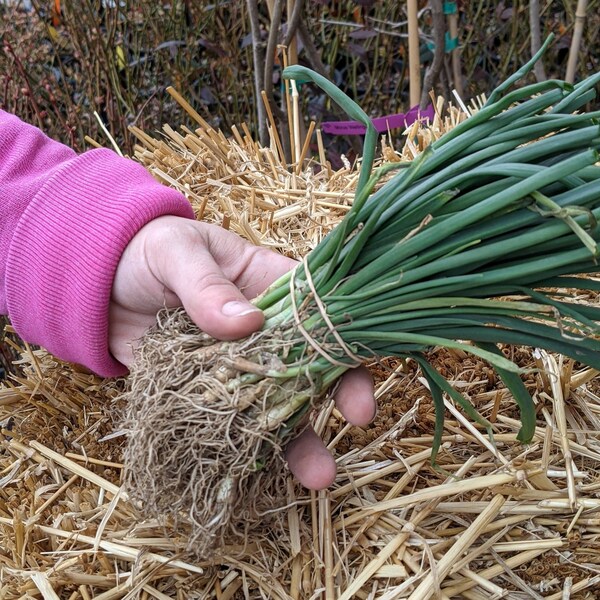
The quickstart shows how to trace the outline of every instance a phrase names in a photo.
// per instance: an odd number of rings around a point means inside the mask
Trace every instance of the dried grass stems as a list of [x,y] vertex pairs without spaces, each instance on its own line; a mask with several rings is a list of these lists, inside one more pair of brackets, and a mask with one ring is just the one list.
[[[199,125],[194,131],[184,126],[179,132],[167,125],[158,139],[135,127],[130,129],[139,141],[134,156],[160,181],[181,191],[191,202],[199,219],[219,224],[258,244],[272,248],[298,258],[308,253],[345,214],[351,206],[359,171],[346,160],[346,167],[333,172],[326,159],[318,129],[315,142],[311,137],[312,126],[306,138],[297,140],[291,129],[291,146],[301,146],[300,158],[291,166],[286,164],[275,127],[271,127],[272,141],[269,147],[263,148],[256,143],[245,125],[233,128],[231,138],[213,128],[173,89],[168,90]],[[416,122],[412,127],[402,152],[394,151],[392,142],[383,137],[381,161],[392,162],[410,160],[444,132],[465,118],[463,109],[453,108],[442,117],[443,98],[437,100],[438,113],[431,127],[423,128]],[[476,104],[465,110],[477,110]],[[387,180],[382,178],[380,186]]]
[[[23,376],[4,383],[0,391],[0,598],[87,600],[232,598],[323,599],[462,598],[596,598],[600,587],[600,468],[600,380],[595,372],[562,357],[511,347],[504,351],[521,366],[532,368],[525,381],[537,405],[537,430],[529,447],[515,441],[519,426],[515,404],[485,362],[457,351],[439,351],[431,357],[436,367],[495,425],[495,446],[448,401],[439,471],[430,466],[435,410],[415,363],[391,359],[370,366],[377,383],[379,411],[374,423],[366,429],[347,426],[330,401],[311,418],[335,455],[340,470],[335,485],[327,491],[307,493],[282,471],[281,480],[289,503],[239,544],[203,563],[181,555],[189,525],[185,522],[161,524],[149,518],[122,490],[123,440],[111,419],[121,383],[102,381],[38,351],[22,348]],[[171,132],[168,141],[146,138],[138,156],[156,175],[186,191],[207,219],[221,223],[227,214],[231,226],[247,236],[296,256],[306,252],[345,212],[356,173],[300,170],[298,175],[267,159],[275,155],[250,144],[250,139],[219,140],[225,157],[204,145],[205,132]],[[277,221],[270,215],[286,208],[297,213]],[[419,131],[419,145],[431,133]],[[581,300],[598,302],[592,294]]]

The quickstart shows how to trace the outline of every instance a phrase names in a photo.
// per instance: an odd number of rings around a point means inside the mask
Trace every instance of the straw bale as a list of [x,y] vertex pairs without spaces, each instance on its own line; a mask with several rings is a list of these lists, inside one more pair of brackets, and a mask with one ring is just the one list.
[[[485,598],[598,598],[600,589],[600,380],[596,372],[565,358],[518,347],[504,350],[519,365],[532,368],[525,381],[537,405],[538,424],[533,442],[526,447],[515,440],[519,425],[516,406],[487,363],[455,351],[432,350],[431,361],[495,426],[494,444],[449,401],[438,469],[429,464],[435,415],[425,382],[414,363],[391,358],[369,365],[377,383],[378,413],[372,426],[361,428],[348,426],[330,401],[314,418],[314,425],[333,451],[340,469],[334,486],[322,492],[308,492],[287,477],[288,507],[265,518],[262,529],[254,531],[244,547],[231,547],[204,563],[192,562],[179,552],[186,531],[151,521],[121,490],[123,436],[113,418],[121,382],[103,380],[23,344],[20,361],[23,375],[7,380],[0,390],[0,599],[22,598],[84,600],[244,598],[302,599]],[[181,190],[190,199],[199,218],[228,227],[255,242],[297,257],[304,255],[341,219],[350,206],[357,173],[355,166],[337,171],[308,159],[298,165],[284,165],[276,147],[260,148],[243,127],[228,138],[197,118],[198,130],[165,128],[159,137],[134,129],[139,141],[136,156],[158,179]],[[438,116],[431,129],[416,125],[402,153],[395,152],[390,142],[382,147],[381,160],[410,160],[423,146],[463,116],[453,110],[444,122]],[[584,300],[598,302],[591,294]]]

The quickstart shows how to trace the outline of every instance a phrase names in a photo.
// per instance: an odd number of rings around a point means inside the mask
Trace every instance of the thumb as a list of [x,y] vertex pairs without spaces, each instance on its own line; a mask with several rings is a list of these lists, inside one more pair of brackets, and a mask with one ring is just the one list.
[[209,251],[204,246],[196,246],[192,255],[186,248],[182,256],[175,256],[171,254],[160,270],[163,283],[178,296],[187,313],[200,329],[217,339],[228,340],[241,338],[259,329],[265,320],[262,311],[249,302],[235,284],[228,279]]

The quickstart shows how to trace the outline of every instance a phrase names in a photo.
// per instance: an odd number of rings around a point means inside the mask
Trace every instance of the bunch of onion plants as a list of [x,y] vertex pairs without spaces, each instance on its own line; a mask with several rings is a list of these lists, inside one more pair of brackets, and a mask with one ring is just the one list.
[[[477,424],[492,433],[492,426],[425,358],[432,348],[455,348],[490,362],[520,407],[522,425],[518,438],[527,443],[534,433],[536,411],[516,365],[505,357],[498,346],[510,344],[544,348],[600,369],[599,307],[571,301],[565,290],[600,290],[600,283],[584,275],[598,270],[600,232],[595,224],[600,215],[599,112],[580,112],[595,95],[600,73],[573,86],[557,79],[511,89],[531,69],[538,55],[494,91],[480,110],[436,141],[412,162],[387,164],[372,172],[377,135],[365,113],[324,78],[300,66],[288,67],[283,76],[315,81],[350,114],[367,125],[362,168],[353,205],[345,218],[293,271],[278,280],[254,303],[265,312],[265,327],[251,337],[235,342],[219,342],[197,330],[182,310],[165,312],[142,346],[128,382],[126,423],[131,432],[127,449],[128,487],[152,513],[184,516],[194,524],[190,542],[200,554],[224,540],[230,532],[253,517],[252,501],[265,496],[272,462],[286,441],[297,433],[307,414],[346,370],[380,357],[396,356],[416,361],[427,381],[436,410],[433,456],[440,447],[444,415],[443,393],[451,396]],[[395,170],[389,180],[378,186],[379,179]]]

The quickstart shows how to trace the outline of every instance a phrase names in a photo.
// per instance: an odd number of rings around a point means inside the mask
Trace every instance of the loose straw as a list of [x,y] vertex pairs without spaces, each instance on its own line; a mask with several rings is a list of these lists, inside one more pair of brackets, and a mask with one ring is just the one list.
[[42,572],[33,572],[30,576],[36,586],[42,595],[45,600],[60,600],[59,596],[56,593],[48,580],[46,575]]
[[517,473],[507,473],[509,474],[488,475],[479,477],[475,477],[452,483],[448,483],[419,490],[411,494],[398,498],[373,504],[373,505],[363,508],[363,514],[370,514],[383,511],[394,510],[424,501],[450,496],[480,489],[487,489],[513,482],[517,477]]
[[43,456],[50,459],[59,465],[64,467],[71,472],[89,481],[113,495],[119,494],[122,500],[128,501],[127,493],[121,491],[120,487],[112,483],[90,471],[82,467],[73,461],[35,441],[31,441],[29,445]]
[[293,141],[292,146],[293,154],[292,159],[292,163],[295,164],[299,161],[301,154],[300,126],[299,103],[299,95],[296,82],[293,78],[290,82],[292,91],[291,93],[292,101]]
[[[99,547],[107,553],[128,561],[136,561],[143,556],[155,562],[171,566],[191,573],[204,574],[204,569],[195,565],[179,560],[157,554],[151,552],[147,552],[116,543],[105,540],[99,541]],[[36,524],[33,526],[43,533],[49,535],[66,538],[73,542],[80,542],[93,547],[97,544],[95,538],[73,531],[67,531],[51,527]],[[14,524],[12,519],[0,517],[0,523],[6,525],[13,526]]]
[[[509,568],[513,569],[519,566],[530,562],[541,554],[545,552],[545,548],[524,551],[523,552],[507,559],[505,563]],[[466,578],[462,582],[454,583],[447,587],[442,587],[442,592],[449,597],[457,596],[474,587],[478,584],[474,581]],[[481,577],[490,580],[499,575],[504,571],[504,566],[497,564],[482,570],[477,574]]]
[[115,140],[107,128],[99,114],[94,110],[94,115],[101,129],[108,139],[110,143],[115,151],[119,156],[123,156],[123,154]]
[[[433,511],[441,499],[442,495],[438,493],[427,499],[430,500],[424,507],[413,515],[412,520],[406,523],[401,530],[373,559],[362,571],[338,599],[339,600],[351,600],[361,588],[406,541],[419,524]],[[457,473],[457,476],[463,476],[469,469],[473,461],[468,460]],[[445,486],[437,486],[438,489]]]
[[271,135],[277,149],[279,162],[285,161],[285,154],[281,142],[278,130],[271,107],[269,101],[267,94],[263,89],[261,95],[267,114],[268,119],[270,124],[270,129]]
[[568,494],[571,507],[574,511],[577,505],[577,497],[574,473],[573,458],[569,439],[568,438],[568,427],[565,409],[565,400],[563,394],[563,389],[561,381],[561,377],[555,357],[543,350],[539,350],[543,362],[550,377],[550,385],[552,392],[552,399],[554,407],[554,416],[560,435],[561,446],[563,453],[565,464],[568,487]]
[[505,502],[504,496],[496,495],[484,510],[473,522],[457,540],[455,544],[450,548],[438,562],[435,568],[431,570],[418,587],[410,596],[408,600],[426,600],[431,597],[435,590],[435,586],[434,571],[438,581],[444,579],[452,570],[454,564],[461,556],[476,540],[480,536],[483,529],[497,516]]

